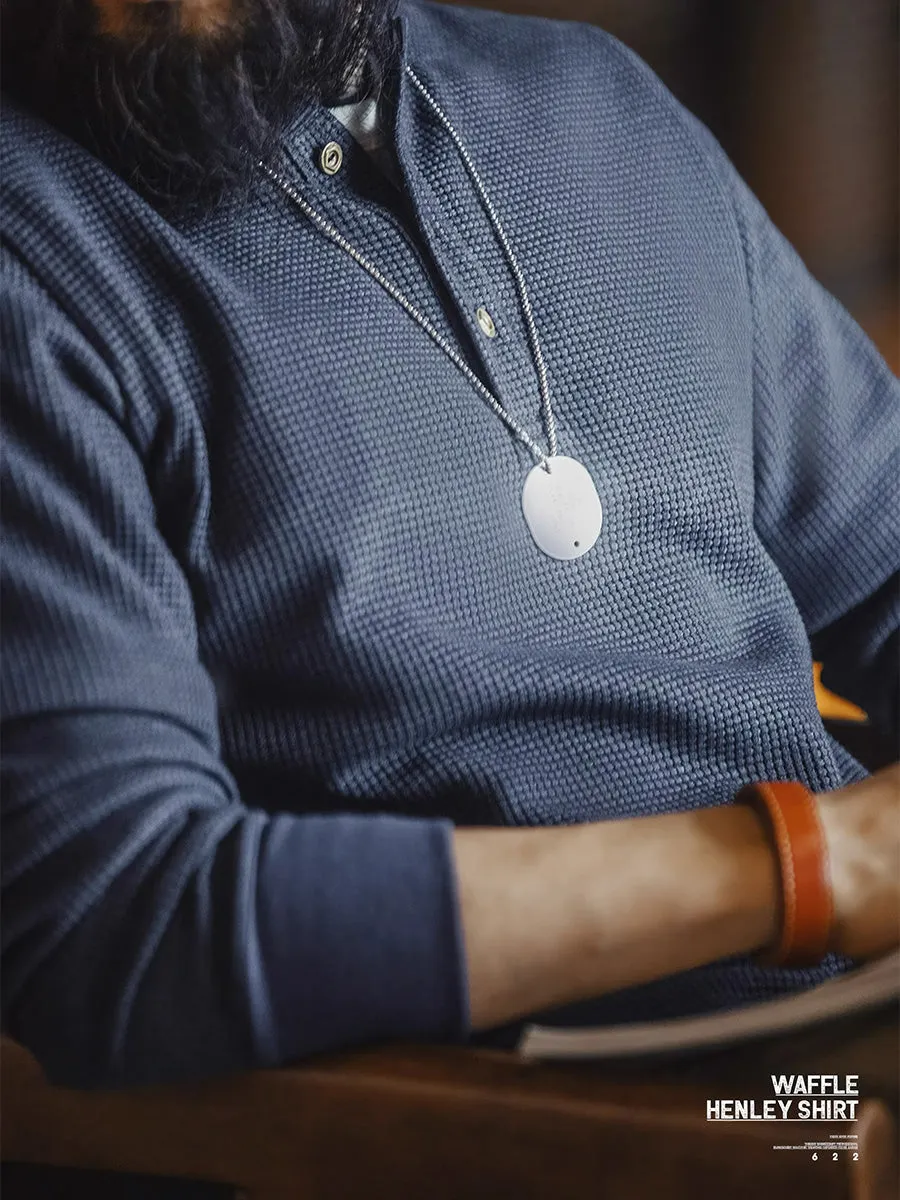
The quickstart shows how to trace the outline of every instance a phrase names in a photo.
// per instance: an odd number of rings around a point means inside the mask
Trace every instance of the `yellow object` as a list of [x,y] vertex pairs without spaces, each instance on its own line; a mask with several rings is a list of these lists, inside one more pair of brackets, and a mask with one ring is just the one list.
[[865,712],[855,705],[839,697],[822,686],[821,681],[822,664],[814,663],[814,684],[817,703],[819,711],[823,718],[830,719],[856,721],[863,721],[867,719]]

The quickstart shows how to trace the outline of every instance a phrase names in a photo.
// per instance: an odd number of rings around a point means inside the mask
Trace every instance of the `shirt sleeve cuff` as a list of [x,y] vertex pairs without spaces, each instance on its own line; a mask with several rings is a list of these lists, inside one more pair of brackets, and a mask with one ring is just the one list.
[[267,997],[271,1036],[265,1039],[274,1066],[318,1052],[374,1041],[456,1041],[467,1036],[469,1020],[465,956],[457,895],[451,822],[382,816],[333,816],[273,817],[260,848],[257,895],[259,961]]

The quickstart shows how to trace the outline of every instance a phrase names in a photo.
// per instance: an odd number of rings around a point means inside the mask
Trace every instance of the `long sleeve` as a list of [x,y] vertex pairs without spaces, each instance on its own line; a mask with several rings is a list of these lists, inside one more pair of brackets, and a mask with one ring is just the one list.
[[806,626],[814,657],[823,661],[823,683],[864,708],[875,725],[894,733],[900,716],[900,384],[865,334],[838,302],[815,281],[704,127],[688,118],[732,203],[744,252],[754,328],[755,521],[758,534],[788,584]]
[[[382,1038],[447,1039],[465,1034],[465,980],[448,822],[376,816],[267,814],[254,796],[240,796],[220,757],[215,691],[198,657],[195,612],[186,576],[158,528],[144,464],[129,432],[124,400],[105,357],[14,262],[8,271],[2,303],[4,441],[3,484],[3,1020],[6,1031],[32,1049],[54,1080],[86,1086],[144,1083],[283,1063],[313,1052]],[[297,810],[326,809],[326,797],[304,797]]]

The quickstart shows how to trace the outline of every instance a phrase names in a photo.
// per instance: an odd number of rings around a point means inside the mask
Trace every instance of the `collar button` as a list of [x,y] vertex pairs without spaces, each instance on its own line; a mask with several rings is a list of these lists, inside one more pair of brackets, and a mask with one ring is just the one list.
[[319,166],[323,173],[329,176],[333,176],[340,170],[343,163],[343,152],[341,146],[333,141],[326,144],[321,150],[318,159]]

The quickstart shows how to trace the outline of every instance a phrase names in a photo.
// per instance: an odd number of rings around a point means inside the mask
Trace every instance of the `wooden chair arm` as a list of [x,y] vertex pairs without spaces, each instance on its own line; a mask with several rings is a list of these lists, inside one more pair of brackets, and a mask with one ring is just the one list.
[[[410,1048],[364,1052],[277,1071],[259,1072],[198,1085],[87,1093],[49,1086],[36,1063],[20,1046],[2,1040],[3,1159],[14,1162],[192,1178],[235,1185],[253,1200],[315,1200],[322,1198],[428,1195],[431,1200],[568,1197],[603,1195],[701,1200],[705,1197],[838,1200],[893,1199],[894,1121],[882,1101],[866,1101],[858,1126],[861,1158],[812,1171],[806,1154],[773,1151],[772,1127],[757,1124],[707,1125],[704,1086],[609,1080],[598,1067],[526,1064],[503,1052],[460,1048]],[[830,1124],[820,1129],[824,1141],[837,1129]],[[813,1126],[804,1126],[803,1138],[817,1137]]]

